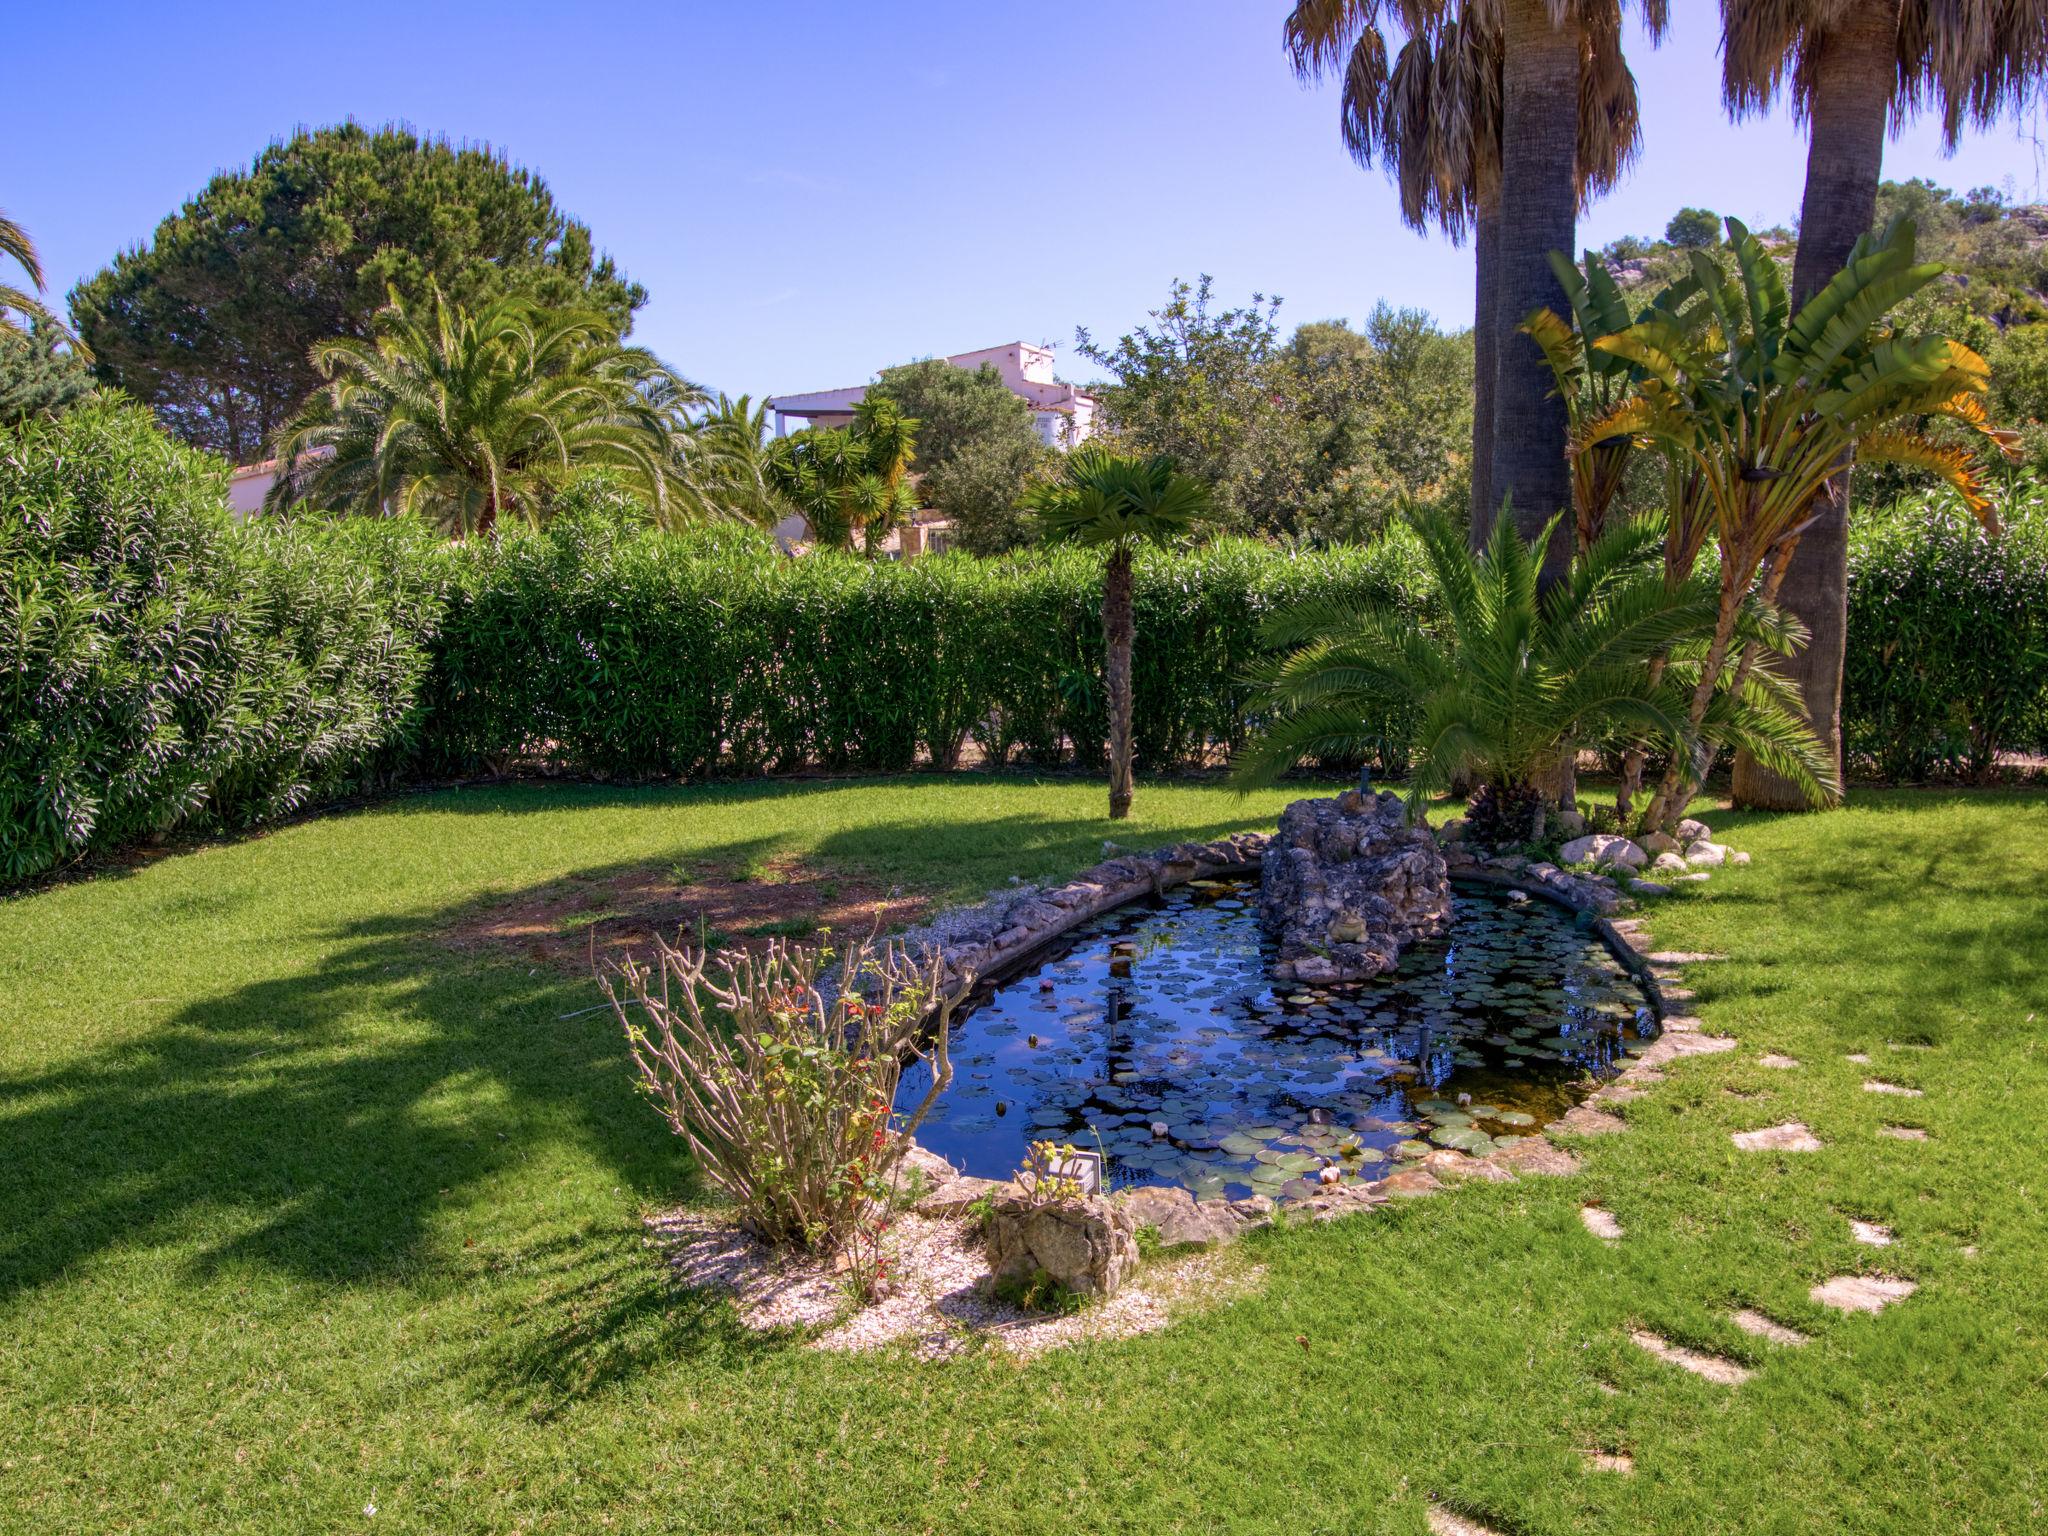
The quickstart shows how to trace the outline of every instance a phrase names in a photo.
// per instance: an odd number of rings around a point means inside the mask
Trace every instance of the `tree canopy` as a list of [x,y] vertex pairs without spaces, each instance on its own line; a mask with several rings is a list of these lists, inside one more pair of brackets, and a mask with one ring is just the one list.
[[918,422],[917,449],[920,500],[953,520],[959,544],[974,553],[992,554],[1027,543],[1028,531],[1017,505],[1050,454],[1033,429],[1031,410],[987,363],[972,372],[937,358],[883,370],[869,397],[885,396]]
[[622,337],[647,295],[595,252],[590,230],[561,211],[543,180],[486,146],[459,146],[394,125],[373,130],[351,122],[295,134],[264,149],[249,169],[224,172],[159,225],[151,238],[72,290],[74,322],[96,355],[96,376],[150,406],[174,435],[240,462],[252,460],[320,380],[308,355],[315,344],[337,337],[364,339],[391,294],[419,306],[436,284],[453,302],[475,308],[509,292],[552,306],[600,311]]

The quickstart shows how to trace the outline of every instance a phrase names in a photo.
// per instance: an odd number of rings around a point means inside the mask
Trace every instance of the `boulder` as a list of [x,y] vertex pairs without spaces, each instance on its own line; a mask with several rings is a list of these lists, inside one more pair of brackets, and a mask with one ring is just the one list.
[[1177,1187],[1147,1186],[1122,1191],[1113,1200],[1134,1231],[1148,1226],[1157,1230],[1161,1244],[1170,1247],[1191,1244],[1207,1245],[1231,1241],[1244,1231],[1271,1224],[1273,1205],[1266,1197],[1251,1197],[1244,1200],[1197,1202],[1186,1189]]
[[1713,868],[1726,864],[1730,850],[1724,846],[1705,840],[1699,840],[1688,846],[1683,857],[1688,867],[1701,868]]
[[1099,1196],[1039,1205],[1018,1191],[998,1199],[988,1227],[987,1248],[992,1275],[997,1282],[1029,1279],[1041,1271],[1067,1290],[1086,1297],[1112,1297],[1138,1265],[1134,1223],[1126,1211]]
[[1262,928],[1278,941],[1277,979],[1314,983],[1368,978],[1393,969],[1405,945],[1449,931],[1451,894],[1444,857],[1428,828],[1409,824],[1401,798],[1389,792],[1369,797],[1352,790],[1334,799],[1301,800],[1287,807],[1264,857],[1259,908]]
[[1437,830],[1436,834],[1440,842],[1451,843],[1460,841],[1467,835],[1468,825],[1464,817],[1453,817],[1442,824]]
[[1551,819],[1552,826],[1558,835],[1565,838],[1576,838],[1586,832],[1586,821],[1584,815],[1575,810],[1565,810],[1554,813]]
[[1671,851],[1659,851],[1651,865],[1652,871],[1673,874],[1682,873],[1689,867],[1685,859],[1681,854]]
[[1663,831],[1655,831],[1647,834],[1638,839],[1640,846],[1647,852],[1653,855],[1679,852],[1680,846],[1677,839]]
[[1705,824],[1695,819],[1687,818],[1678,822],[1674,830],[1674,834],[1679,844],[1686,845],[1710,838],[1712,832]]
[[1670,885],[1648,880],[1635,880],[1631,886],[1632,895],[1647,898],[1667,897],[1671,892]]
[[1559,856],[1567,863],[1590,862],[1600,867],[1616,867],[1629,870],[1639,869],[1649,860],[1643,848],[1630,839],[1613,834],[1592,834],[1571,840],[1562,846]]

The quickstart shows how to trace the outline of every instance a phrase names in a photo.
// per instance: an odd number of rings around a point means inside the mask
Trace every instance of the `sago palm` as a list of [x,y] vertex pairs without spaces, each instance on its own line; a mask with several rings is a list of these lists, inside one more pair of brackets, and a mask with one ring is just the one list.
[[329,380],[279,433],[276,452],[284,467],[270,493],[273,507],[304,501],[332,510],[375,514],[398,511],[418,514],[460,536],[491,532],[506,517],[537,523],[554,493],[582,469],[608,468],[664,525],[725,509],[691,474],[683,413],[705,397],[641,348],[622,345],[609,319],[595,312],[545,309],[510,295],[473,314],[434,293],[430,318],[411,314],[396,297],[377,317],[371,339],[332,339],[311,349],[314,366]]
[[[1625,737],[1655,740],[1678,752],[1688,740],[1687,693],[1678,674],[1653,679],[1648,662],[1673,651],[1695,658],[1717,615],[1716,591],[1706,580],[1665,583],[1656,559],[1660,531],[1645,523],[1620,526],[1593,542],[1563,580],[1538,593],[1542,540],[1523,541],[1504,506],[1483,551],[1472,553],[1462,526],[1434,510],[1409,511],[1449,619],[1439,633],[1425,633],[1394,605],[1314,602],[1283,612],[1266,623],[1264,639],[1283,653],[1259,674],[1268,722],[1236,760],[1234,775],[1241,788],[1269,782],[1303,757],[1363,755],[1381,748],[1374,725],[1393,704],[1420,718],[1408,780],[1413,810],[1458,779],[1474,779],[1507,840],[1523,837],[1539,803],[1537,786],[1554,765],[1563,743]],[[1750,743],[1795,773],[1806,768],[1796,724],[1766,675],[1730,695],[1706,728],[1726,739]],[[1763,624],[1753,631],[1760,645],[1787,643]]]
[[1105,639],[1105,690],[1108,713],[1109,815],[1113,820],[1127,817],[1133,797],[1133,561],[1140,544],[1168,545],[1185,536],[1210,513],[1211,496],[1205,483],[1176,471],[1170,458],[1160,455],[1141,457],[1117,452],[1106,446],[1088,443],[1066,455],[1055,478],[1034,485],[1023,503],[1035,515],[1043,542],[1106,548],[1102,621]]
[[[1961,421],[2010,451],[2013,436],[1990,427],[1982,406],[1989,372],[1982,358],[1948,337],[1897,335],[1885,317],[1941,273],[1940,264],[1915,262],[1915,232],[1910,220],[1858,241],[1845,268],[1795,314],[1775,262],[1740,220],[1727,221],[1737,276],[1727,281],[1703,252],[1691,253],[1701,299],[1687,315],[1655,312],[1591,345],[1635,364],[1643,377],[1632,395],[1579,432],[1573,451],[1625,435],[1659,445],[1690,469],[1689,489],[1714,532],[1720,560],[1717,623],[1687,712],[1695,732],[1707,714],[1752,588],[1773,602],[1788,563],[1816,518],[1831,475],[1845,454],[1911,464],[1942,476],[1989,527],[1996,518],[1965,451],[1930,439],[1910,425],[1918,416],[1941,415]],[[1650,816],[1653,824],[1675,822],[1690,791],[1685,760],[1674,754]],[[1822,779],[1839,782],[1833,765]]]
[[[1722,0],[1724,99],[1734,116],[1768,110],[1781,94],[1788,95],[1796,117],[1811,126],[1791,301],[1802,306],[1829,282],[1873,223],[1886,134],[1926,107],[1939,115],[1948,148],[1954,149],[1965,123],[1985,127],[2038,103],[2048,68],[2048,0]],[[1847,615],[1848,474],[1844,471],[1839,489],[1802,541],[1783,588],[1784,603],[1811,628],[1814,640],[1794,665],[1817,730],[1839,761],[1839,714]],[[1798,796],[1738,758],[1733,786],[1739,804],[1795,809]]]

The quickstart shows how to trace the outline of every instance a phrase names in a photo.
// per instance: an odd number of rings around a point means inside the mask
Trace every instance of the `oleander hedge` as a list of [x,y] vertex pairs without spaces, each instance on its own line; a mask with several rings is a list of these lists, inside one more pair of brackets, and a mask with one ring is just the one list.
[[[832,554],[783,559],[763,533],[730,527],[674,536],[646,531],[602,481],[572,486],[547,530],[455,547],[406,522],[230,520],[222,464],[167,440],[140,409],[111,400],[0,433],[0,646],[0,882],[18,882],[76,857],[191,828],[245,827],[342,794],[543,760],[567,772],[625,778],[955,766],[970,743],[984,762],[1098,765],[1103,751],[1099,559],[1085,551],[929,558],[904,566]],[[2048,744],[2048,506],[2038,492],[2013,507],[2007,536],[1988,542],[1939,503],[1865,517],[1852,544],[1851,634],[1845,725],[1857,765],[1899,778],[1983,770],[1996,750]],[[1371,547],[1300,553],[1229,539],[1186,554],[1146,553],[1136,569],[1136,735],[1140,764],[1150,769],[1218,761],[1245,731],[1245,674],[1263,615],[1311,592],[1391,600],[1433,624],[1435,603],[1413,542],[1399,533]],[[1400,770],[1411,724],[1388,718],[1381,771]]]
[[1988,539],[1949,494],[1913,499],[1879,513],[1858,514],[1850,542],[1849,633],[1844,682],[1844,738],[1852,766],[1895,780],[1988,773],[1998,751],[2048,752],[2048,495],[2035,486],[2003,500],[2001,535]]

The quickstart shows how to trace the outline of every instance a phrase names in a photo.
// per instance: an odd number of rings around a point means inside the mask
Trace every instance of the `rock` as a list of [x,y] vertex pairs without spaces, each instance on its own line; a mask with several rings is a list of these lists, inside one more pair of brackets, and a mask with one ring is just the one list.
[[1647,898],[1667,897],[1671,892],[1671,887],[1665,884],[1644,880],[1637,880],[1631,886],[1632,894]]
[[1638,839],[1639,845],[1653,855],[1678,852],[1680,845],[1674,837],[1661,831],[1655,831],[1647,834]]
[[1668,850],[1657,853],[1650,867],[1653,872],[1671,874],[1683,874],[1689,867],[1683,855]]
[[1648,862],[1648,854],[1631,839],[1613,834],[1590,834],[1565,843],[1560,850],[1560,857],[1567,863],[1591,863],[1601,867],[1616,867],[1628,870],[1639,869]]
[[1436,832],[1439,842],[1456,842],[1467,836],[1467,823],[1464,817],[1457,817],[1447,820]]
[[1040,1271],[1065,1288],[1083,1297],[1113,1296],[1138,1263],[1135,1229],[1127,1208],[1099,1197],[1034,1206],[1028,1197],[1018,1192],[998,1198],[989,1225],[987,1243],[991,1270],[996,1281],[1027,1280]]
[[1730,1135],[1734,1145],[1743,1150],[1766,1150],[1808,1152],[1822,1150],[1823,1143],[1802,1123],[1790,1122],[1783,1124]]
[[1272,971],[1277,979],[1317,983],[1368,978],[1393,969],[1405,945],[1448,932],[1452,897],[1443,856],[1427,827],[1409,824],[1402,801],[1391,792],[1368,798],[1353,790],[1335,799],[1297,800],[1284,811],[1263,862],[1259,910],[1263,929],[1279,941],[1279,957]]
[[1710,838],[1711,834],[1709,827],[1695,819],[1688,818],[1680,821],[1674,829],[1674,835],[1681,846]]
[[998,1194],[1011,1187],[1008,1181],[960,1175],[934,1189],[916,1202],[912,1208],[915,1214],[931,1219],[951,1219],[964,1215],[975,1202],[986,1196]]
[[1566,838],[1576,838],[1586,831],[1586,821],[1584,816],[1576,810],[1566,810],[1555,813],[1552,819],[1553,824],[1559,835]]
[[1700,868],[1718,868],[1727,862],[1730,850],[1723,846],[1702,839],[1690,845],[1685,849],[1684,860],[1689,867]]
[[1880,1275],[1839,1275],[1813,1287],[1808,1294],[1813,1302],[1847,1312],[1879,1313],[1887,1306],[1911,1296],[1919,1287],[1911,1280]]
[[1734,851],[1729,856],[1729,862],[1734,865],[1741,866],[1749,864],[1752,856],[1746,851]]

